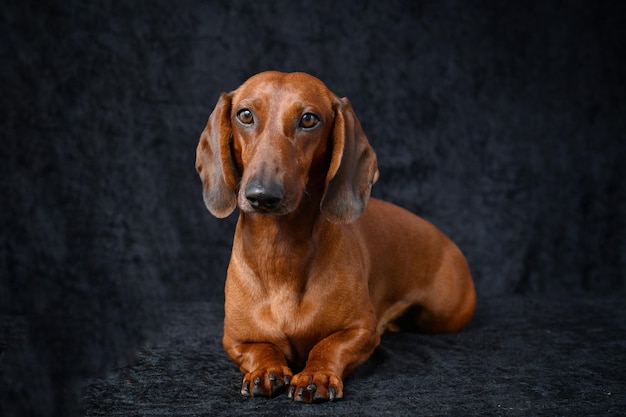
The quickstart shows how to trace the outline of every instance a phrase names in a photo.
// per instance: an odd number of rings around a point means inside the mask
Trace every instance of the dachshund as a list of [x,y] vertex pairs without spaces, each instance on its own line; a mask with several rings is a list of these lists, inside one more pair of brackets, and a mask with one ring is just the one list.
[[289,398],[306,403],[332,401],[343,397],[345,377],[373,353],[384,331],[457,332],[469,322],[475,310],[476,294],[467,261],[456,245],[432,224],[402,208],[369,196],[379,174],[376,157],[347,98],[337,97],[320,80],[308,74],[267,71],[251,77],[236,90],[221,95],[200,138],[196,153],[196,168],[202,181],[204,204],[215,217],[224,218],[240,207],[225,285],[225,311],[223,341],[224,350],[244,374],[241,391],[244,396],[274,396],[286,390]]

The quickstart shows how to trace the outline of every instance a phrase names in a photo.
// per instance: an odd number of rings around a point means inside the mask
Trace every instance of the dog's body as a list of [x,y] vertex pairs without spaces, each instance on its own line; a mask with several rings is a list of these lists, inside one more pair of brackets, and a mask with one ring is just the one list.
[[[466,260],[456,246],[430,223],[397,206],[369,197],[371,187],[378,177],[376,158],[347,99],[339,99],[317,79],[304,73],[264,72],[253,77],[232,93],[222,95],[201,137],[197,152],[196,166],[203,182],[205,203],[214,216],[225,217],[239,205],[240,211],[225,288],[224,348],[244,374],[242,395],[271,396],[290,385],[289,396],[304,402],[332,400],[343,397],[343,378],[371,355],[384,331],[412,328],[425,332],[450,332],[460,330],[472,317],[476,301],[474,287]],[[290,367],[304,368],[294,376]]]

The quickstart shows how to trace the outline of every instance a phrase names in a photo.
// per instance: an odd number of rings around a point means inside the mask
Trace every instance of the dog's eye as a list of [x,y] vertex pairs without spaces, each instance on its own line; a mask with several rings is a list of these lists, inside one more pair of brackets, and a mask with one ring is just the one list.
[[319,123],[319,119],[315,114],[311,113],[306,113],[301,117],[300,122],[300,127],[301,127],[305,129],[309,129],[314,127]]
[[237,118],[242,124],[247,125],[251,125],[254,121],[254,117],[252,113],[249,109],[245,108],[237,112]]

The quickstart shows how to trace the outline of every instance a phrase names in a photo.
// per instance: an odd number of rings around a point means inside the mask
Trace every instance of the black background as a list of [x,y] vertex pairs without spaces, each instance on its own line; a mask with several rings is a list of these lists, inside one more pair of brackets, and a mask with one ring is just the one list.
[[[0,148],[0,342],[1,398],[8,412],[47,415],[76,412],[75,399],[80,382],[135,356],[135,347],[147,340],[159,340],[171,311],[164,306],[206,304],[219,306],[236,215],[218,221],[205,210],[194,165],[197,140],[220,93],[234,89],[248,77],[263,70],[306,71],[320,78],[338,95],[349,97],[378,158],[381,175],[372,195],[395,202],[434,222],[460,246],[470,262],[480,300],[550,298],[563,302],[589,299],[624,298],[626,277],[626,14],[621,1],[295,1],[273,2],[235,1],[73,1],[17,2],[1,7],[0,121],[2,141]],[[482,323],[489,323],[490,310],[482,310]],[[625,352],[623,342],[612,354]]]

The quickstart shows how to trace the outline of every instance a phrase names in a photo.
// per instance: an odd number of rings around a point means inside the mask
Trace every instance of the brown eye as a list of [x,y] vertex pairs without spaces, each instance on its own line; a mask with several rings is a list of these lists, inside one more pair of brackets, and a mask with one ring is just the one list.
[[314,127],[319,123],[319,119],[315,114],[311,113],[306,113],[301,117],[300,122],[300,127],[301,127],[305,129],[309,129]]
[[236,116],[239,121],[243,124],[245,125],[249,125],[253,124],[254,120],[254,117],[252,113],[249,109],[244,109],[243,109],[239,111],[238,112]]

